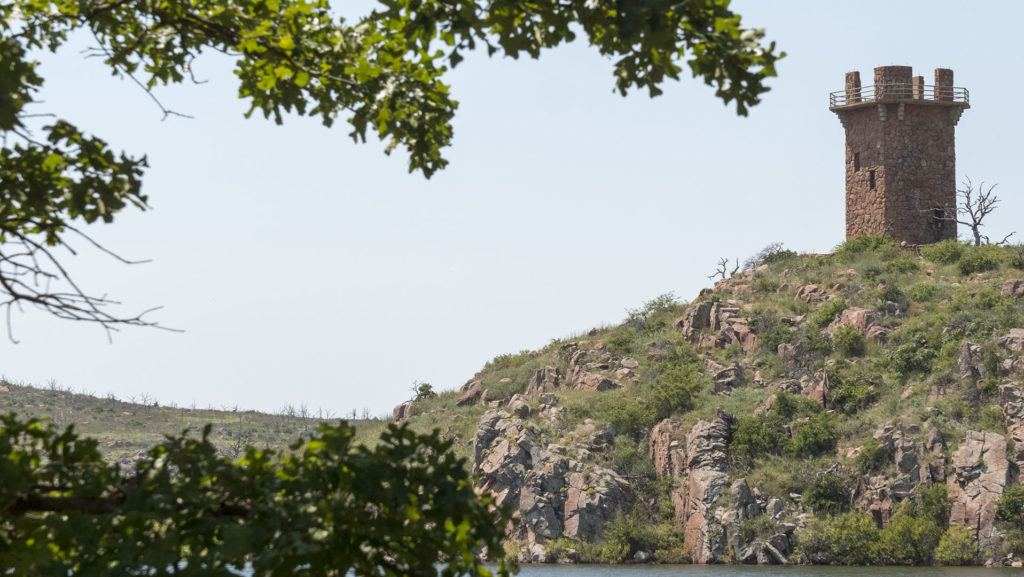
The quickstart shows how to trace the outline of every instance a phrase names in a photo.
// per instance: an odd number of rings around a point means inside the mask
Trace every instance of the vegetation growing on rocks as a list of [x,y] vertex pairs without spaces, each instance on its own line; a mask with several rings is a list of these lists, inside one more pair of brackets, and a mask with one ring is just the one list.
[[[522,561],[718,561],[752,563],[923,564],[1021,563],[1023,532],[995,515],[996,502],[1019,488],[1016,463],[1024,463],[1021,388],[1024,378],[1024,282],[1018,264],[1021,247],[974,246],[948,241],[913,252],[883,237],[863,237],[844,242],[831,255],[798,255],[774,245],[748,261],[744,270],[704,291],[689,305],[664,295],[629,311],[625,323],[554,341],[542,349],[494,359],[459,392],[443,393],[436,402],[411,404],[412,426],[430,428],[457,415],[459,426],[445,425],[457,445],[469,451],[476,420],[485,413],[534,428],[536,445],[557,448],[580,467],[602,467],[620,476],[624,486],[614,514],[601,513],[603,530],[573,538],[563,533],[546,537],[532,530],[530,511],[511,503],[527,527],[510,538]],[[534,468],[522,470],[522,487],[551,476]],[[581,513],[560,503],[555,510],[567,518]],[[466,391],[475,383],[481,392],[470,401]],[[986,479],[984,491],[974,486],[981,474]]]

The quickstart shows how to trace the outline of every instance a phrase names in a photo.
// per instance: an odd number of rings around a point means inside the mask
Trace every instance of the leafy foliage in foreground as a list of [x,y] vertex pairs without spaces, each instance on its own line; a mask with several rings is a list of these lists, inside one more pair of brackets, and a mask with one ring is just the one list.
[[[152,449],[128,477],[102,459],[94,440],[78,437],[71,428],[59,432],[43,422],[7,415],[0,422],[0,554],[5,568],[19,575],[228,575],[249,563],[255,576],[344,575],[350,569],[361,575],[436,575],[435,562],[446,560],[442,575],[491,575],[475,553],[483,547],[500,552],[505,518],[494,519],[490,500],[475,494],[463,463],[436,434],[420,435],[405,427],[391,426],[373,449],[352,445],[354,430],[346,424],[320,427],[316,436],[304,444],[296,444],[291,455],[249,449],[235,463],[221,456],[207,438],[208,428],[198,437],[181,434]],[[496,573],[509,574],[503,561]]]

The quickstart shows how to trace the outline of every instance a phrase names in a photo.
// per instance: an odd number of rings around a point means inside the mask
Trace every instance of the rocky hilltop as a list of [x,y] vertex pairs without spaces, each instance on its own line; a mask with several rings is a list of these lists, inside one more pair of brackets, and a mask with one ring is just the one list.
[[1024,462],[1024,260],[1023,247],[967,246],[950,241],[918,249],[899,247],[880,237],[864,237],[845,242],[831,255],[798,255],[775,244],[750,260],[743,271],[718,281],[687,305],[666,294],[631,311],[623,324],[555,341],[543,349],[496,357],[457,391],[424,394],[395,408],[395,419],[419,428],[441,428],[471,465],[479,487],[519,519],[508,527],[508,547],[524,562],[624,562],[902,564],[1020,564],[1024,557],[1024,494],[1019,473]]

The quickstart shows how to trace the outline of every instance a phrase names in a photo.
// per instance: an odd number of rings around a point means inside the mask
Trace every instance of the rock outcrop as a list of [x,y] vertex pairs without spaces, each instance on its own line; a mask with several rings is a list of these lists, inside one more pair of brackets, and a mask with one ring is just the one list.
[[870,327],[875,323],[875,312],[869,309],[854,307],[850,307],[843,310],[840,316],[839,322],[844,325],[852,326],[866,333]]
[[702,349],[717,347],[723,347],[735,344],[740,346],[746,353],[755,350],[758,338],[748,326],[748,319],[737,316],[741,308],[730,305],[724,305],[718,301],[704,301],[692,305],[685,314],[674,322],[674,327],[682,332],[684,339]]
[[557,367],[545,366],[544,368],[536,370],[529,380],[525,393],[529,398],[536,398],[541,394],[547,392],[551,392],[559,388],[563,378],[561,372]]
[[655,425],[651,432],[649,442],[649,454],[657,474],[664,477],[679,478],[683,476],[686,464],[685,446],[680,440],[678,430],[671,420],[667,419]]
[[1003,382],[999,386],[1000,405],[1004,415],[1008,438],[1013,442],[1014,449],[1008,457],[1010,461],[1015,464],[1018,475],[1024,470],[1024,394],[1019,383],[1009,382]]
[[1002,295],[1020,298],[1024,297],[1024,280],[1020,279],[1011,279],[1004,282],[1001,288]]
[[963,341],[960,346],[958,352],[958,365],[960,378],[963,380],[977,380],[985,378],[987,372],[985,367],[983,350],[980,345],[967,341]]
[[953,474],[947,485],[948,498],[951,505],[950,524],[967,526],[976,534],[980,548],[996,550],[1001,543],[1001,535],[995,524],[997,503],[1010,479],[1009,466],[1006,455],[1006,441],[1004,437],[995,433],[968,431],[953,457]]
[[591,391],[605,391],[620,388],[620,385],[603,374],[611,370],[611,355],[605,351],[596,351],[586,350],[574,345],[569,350],[569,366],[571,387],[578,390]]
[[460,390],[462,394],[456,404],[458,407],[474,405],[480,401],[483,391],[481,381],[473,381],[463,386]]
[[680,506],[676,508],[676,520],[684,534],[684,541],[693,561],[697,563],[708,563],[721,559],[724,553],[725,543],[724,535],[712,513],[712,509],[723,489],[729,486],[727,449],[736,420],[730,413],[720,410],[713,422],[699,421],[686,436],[686,479],[678,502]]
[[1024,351],[1024,328],[1013,328],[1005,335],[996,340],[996,346],[1002,349],[1010,355]]
[[[628,483],[613,470],[586,463],[581,459],[589,452],[584,448],[572,449],[557,445],[540,446],[538,432],[520,418],[504,411],[491,410],[484,414],[477,427],[474,440],[474,473],[480,476],[479,488],[493,495],[498,506],[507,506],[522,522],[511,535],[521,547],[520,560],[525,561],[548,562],[544,546],[547,541],[561,537],[583,540],[591,540],[600,537],[604,524],[620,510],[631,506],[631,496]],[[601,429],[590,436],[590,443],[607,444],[609,432]]]
[[393,410],[393,417],[395,422],[398,423],[407,419],[411,416],[412,402],[406,402],[396,406]]

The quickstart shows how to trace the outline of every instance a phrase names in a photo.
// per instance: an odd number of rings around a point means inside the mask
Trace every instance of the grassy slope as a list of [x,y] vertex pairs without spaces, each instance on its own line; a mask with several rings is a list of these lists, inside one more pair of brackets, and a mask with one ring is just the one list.
[[[302,435],[313,431],[320,420],[315,414],[306,416],[262,413],[254,411],[223,410],[161,406],[149,403],[131,402],[76,393],[56,386],[42,388],[6,383],[7,392],[0,392],[0,414],[14,412],[26,417],[46,417],[59,426],[74,425],[77,432],[97,439],[104,454],[112,460],[131,463],[137,455],[163,440],[165,435],[177,434],[186,429],[198,430],[209,423],[212,427],[211,438],[224,454],[234,458],[247,443],[261,448],[284,449]],[[370,421],[351,421],[356,426],[366,425]]]
[[[666,387],[667,375],[681,374],[691,387],[690,402],[680,402],[671,415],[686,428],[700,419],[710,420],[719,407],[733,413],[743,422],[753,419],[754,410],[785,380],[828,373],[833,387],[825,409],[798,396],[787,423],[814,416],[833,438],[819,445],[797,446],[794,439],[745,460],[735,453],[732,474],[775,496],[806,492],[818,474],[837,462],[855,471],[867,465],[846,457],[845,449],[863,446],[883,422],[894,420],[923,425],[921,436],[934,426],[945,436],[948,457],[968,429],[1006,433],[997,397],[995,362],[1007,355],[996,350],[995,340],[1015,327],[1024,327],[1024,299],[1001,295],[1000,289],[1007,279],[1024,278],[1024,250],[1020,247],[967,247],[951,242],[923,250],[924,257],[873,238],[842,244],[834,255],[768,254],[767,264],[721,284],[698,300],[718,300],[737,306],[760,339],[755,351],[743,352],[738,345],[702,351],[702,355],[724,365],[737,361],[747,368],[747,385],[727,395],[715,395],[710,373],[701,366],[697,373],[673,372],[693,349],[671,325],[688,307],[659,298],[632,312],[626,323],[554,342],[542,349],[497,357],[475,376],[494,400],[524,391],[532,371],[550,364],[568,373],[567,343],[611,352],[615,357],[631,356],[641,362],[636,377],[621,390],[599,393],[557,390],[566,411],[555,426],[535,419],[548,442],[564,442],[584,419],[613,423],[619,432],[610,453],[594,457],[626,474],[652,471],[646,455],[647,432],[665,413],[656,400],[658,387]],[[412,425],[421,429],[439,428],[453,438],[459,453],[469,456],[474,426],[486,407],[456,407],[457,392],[446,392],[435,399],[414,403]],[[873,310],[878,324],[891,331],[885,339],[858,341],[858,335],[837,338],[834,321],[843,305]],[[990,375],[980,382],[960,381],[957,364],[958,350],[964,339],[983,346]],[[776,350],[780,343],[798,344],[802,350],[797,367],[783,362]],[[822,288],[826,299],[812,303],[796,297],[800,287],[813,284]],[[645,522],[664,525],[670,508],[658,505]],[[664,502],[666,487],[647,487],[648,496]],[[782,319],[801,319],[791,328]],[[1019,383],[1024,375],[1009,375]]]

